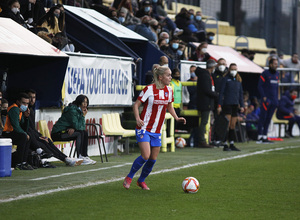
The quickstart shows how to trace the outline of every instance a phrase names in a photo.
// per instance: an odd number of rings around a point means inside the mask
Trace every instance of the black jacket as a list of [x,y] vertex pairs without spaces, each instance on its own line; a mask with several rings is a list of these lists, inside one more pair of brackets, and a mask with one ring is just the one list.
[[218,95],[217,93],[213,91],[212,77],[208,71],[199,67],[198,66],[194,74],[196,74],[198,78],[197,85],[197,101],[198,99],[197,105],[197,109],[200,111],[209,111],[214,109],[214,99],[219,96]]

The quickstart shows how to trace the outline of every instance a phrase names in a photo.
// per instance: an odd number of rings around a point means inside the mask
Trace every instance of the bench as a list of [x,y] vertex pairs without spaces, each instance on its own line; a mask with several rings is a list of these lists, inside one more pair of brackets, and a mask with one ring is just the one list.
[[135,130],[132,130],[124,129],[121,124],[120,115],[117,113],[113,113],[109,114],[103,114],[102,117],[102,121],[103,131],[106,137],[107,136],[111,136],[115,137],[113,145],[114,149],[114,155],[117,156],[117,151],[118,139],[119,137],[124,138],[125,138],[125,154],[129,154],[129,138],[135,136]]
[[[165,122],[162,128],[161,139],[161,151],[163,152],[167,152],[167,145],[170,144],[171,144],[170,152],[175,152],[175,142],[174,133],[175,125],[175,121],[171,114],[170,113],[166,113],[165,120]],[[167,120],[170,120],[170,124],[169,128],[168,128],[167,124]],[[171,136],[167,137],[167,129],[170,129],[169,130],[169,135]]]
[[289,120],[284,120],[278,119],[276,115],[276,111],[275,111],[272,117],[272,121],[274,125],[278,125],[278,137],[282,137],[281,134],[281,128],[283,124],[284,126],[285,131],[287,130],[286,127],[288,126]]

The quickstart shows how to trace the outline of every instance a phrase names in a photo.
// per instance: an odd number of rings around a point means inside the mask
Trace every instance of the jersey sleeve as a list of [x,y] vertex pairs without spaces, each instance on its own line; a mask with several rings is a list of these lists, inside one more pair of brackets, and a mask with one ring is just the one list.
[[174,95],[173,90],[171,86],[168,86],[169,94],[169,98],[168,102],[171,103],[169,102],[174,102]]
[[149,98],[150,92],[149,88],[147,85],[140,93],[138,99],[140,101],[143,103]]

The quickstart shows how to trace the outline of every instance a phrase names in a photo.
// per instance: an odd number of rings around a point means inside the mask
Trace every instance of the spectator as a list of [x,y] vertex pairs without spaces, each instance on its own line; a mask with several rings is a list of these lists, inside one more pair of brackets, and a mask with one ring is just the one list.
[[169,62],[169,61],[167,57],[165,56],[161,56],[159,60],[159,64],[160,66],[164,66],[168,67],[169,65],[168,66]]
[[212,42],[214,39],[215,33],[211,32],[209,32],[207,33],[206,42],[209,44],[214,44]]
[[214,71],[217,64],[214,60],[208,60],[206,65],[206,69],[204,69],[197,67],[195,72],[197,77],[198,77],[197,84],[197,108],[201,115],[201,122],[199,128],[199,143],[195,142],[195,147],[198,144],[198,147],[203,148],[212,148],[213,146],[207,144],[205,138],[206,129],[206,125],[207,125],[210,112],[210,111],[214,109],[214,99],[218,96],[214,89],[214,83],[212,78],[212,74]]
[[167,45],[169,42],[169,34],[166,32],[161,32],[159,35],[159,40],[166,40]]
[[50,9],[37,23],[37,27],[44,28],[46,28],[50,34],[54,35],[61,32],[59,25],[58,19],[59,19],[61,12],[60,8],[57,6],[55,6],[51,8]]
[[254,109],[256,108],[252,105],[250,105],[247,110],[246,115],[246,129],[248,137],[252,140],[257,140],[257,125],[259,120],[259,116],[255,114]]
[[[190,99],[188,106],[188,109],[197,109],[197,87],[195,86],[189,86],[187,87]],[[191,65],[190,68],[190,79],[187,81],[197,82],[197,77],[195,73],[196,67],[195,65]]]
[[257,143],[271,143],[271,141],[269,141],[267,137],[268,129],[270,123],[273,115],[278,105],[278,89],[279,73],[280,72],[276,71],[278,66],[278,61],[279,60],[271,58],[269,62],[269,69],[264,71],[261,75],[259,79],[258,86],[258,90],[260,94],[261,99],[261,103],[262,109],[261,107],[258,126],[258,139]]
[[165,39],[159,39],[157,44],[158,44],[159,49],[163,51],[166,51],[169,45],[167,44]]
[[[298,59],[298,55],[297,53],[293,53],[291,58],[289,59],[282,60],[282,65],[286,68],[294,68],[300,70],[300,60]],[[294,81],[295,76],[295,72],[289,71],[285,73],[285,77],[289,79],[287,80],[284,81],[288,83],[293,83]]]
[[136,17],[141,18],[145,16],[148,16],[154,18],[154,17],[152,9],[152,5],[150,1],[148,0],[146,0],[142,2],[142,7],[139,9],[140,10],[136,12]]
[[179,43],[179,47],[177,51],[178,56],[179,54],[179,59],[182,60],[186,60],[185,52],[185,48],[186,48],[185,44],[181,43]]
[[201,42],[205,40],[205,24],[202,19],[202,13],[201,11],[197,11],[196,14],[195,18],[195,22],[194,23],[199,32],[203,32],[203,36],[202,39],[199,39],[200,41]]
[[249,60],[253,61],[255,57],[255,54],[257,54],[253,51],[249,51]]
[[208,43],[206,42],[202,42],[196,49],[192,55],[190,59],[196,61],[205,62],[209,60],[209,59],[213,59],[207,52]]
[[30,113],[28,106],[29,102],[29,96],[25,93],[20,93],[15,103],[8,107],[7,112],[6,122],[2,133],[3,137],[12,139],[12,143],[17,146],[17,150],[13,153],[12,158],[12,166],[17,170],[33,170],[32,166],[27,163],[28,153],[30,141],[30,137],[27,133],[29,122],[28,118]]
[[290,91],[286,91],[279,101],[278,109],[276,113],[277,118],[280,119],[285,120],[289,120],[288,130],[286,131],[288,136],[293,137],[294,137],[292,133],[293,127],[296,122],[300,130],[300,117],[298,114],[298,113],[297,109],[294,108],[295,102],[296,97],[297,99],[298,93],[296,89],[291,89]]
[[190,19],[190,16],[186,8],[182,8],[179,14],[176,15],[175,20],[177,27],[183,30],[183,32],[180,36],[180,40],[181,39],[185,42],[198,42],[198,41],[197,37],[193,36],[193,33],[196,33],[197,31],[196,27],[195,27]]
[[173,61],[173,68],[177,68],[180,61],[180,56],[177,52],[177,49],[178,51],[180,41],[178,37],[174,36],[170,42],[169,47],[164,51],[163,52],[170,57]]
[[6,121],[7,112],[8,106],[8,101],[5,99],[1,99],[1,121],[3,126],[5,125]]
[[245,48],[241,50],[241,55],[242,55],[247,58],[249,59],[249,50]]
[[149,21],[149,25],[152,32],[156,35],[156,39],[158,39],[158,35],[157,31],[158,25],[158,21],[156,19],[152,19]]
[[123,7],[119,9],[119,18],[118,16],[119,23],[120,23],[125,26],[132,25],[136,25],[141,24],[141,20],[133,15],[127,8]]
[[[44,155],[49,155],[49,157],[53,156],[58,159],[70,166],[80,165],[83,161],[82,159],[73,159],[68,157],[59,150],[53,143],[50,138],[44,137],[36,130],[35,125],[35,111],[36,93],[34,90],[30,90],[26,92],[30,98],[29,105],[30,110],[29,123],[28,134],[30,137],[31,142],[30,143],[30,148],[37,153],[42,157]],[[48,168],[53,168],[52,164],[47,163],[43,163],[41,167]]]
[[[224,140],[224,146],[223,151],[241,151],[235,147],[234,143],[235,137],[235,127],[237,122],[238,116],[238,111],[239,107],[242,114],[244,111],[243,91],[242,86],[242,80],[240,76],[237,71],[237,66],[235,63],[231,63],[229,67],[228,73],[226,74],[222,80],[217,111],[219,115],[222,110],[222,114],[224,114],[229,121],[229,129],[227,135],[226,140]],[[227,139],[228,139],[230,145],[228,148]]]
[[[135,159],[130,171],[124,180],[123,185],[126,189],[129,189],[133,178],[136,172],[143,166],[141,174],[136,184],[144,190],[150,190],[148,186],[146,185],[145,180],[152,170],[156,161],[158,155],[160,151],[161,141],[161,132],[167,109],[176,121],[186,123],[185,119],[177,116],[172,106],[173,96],[172,90],[168,86],[171,81],[171,70],[167,67],[159,67],[154,70],[154,84],[146,86],[141,93],[133,106],[133,110],[136,121],[136,138],[141,151],[141,155]],[[143,102],[145,104],[141,114],[139,114],[139,108]],[[157,109],[161,109],[158,112]]]
[[9,1],[8,2],[8,7],[3,9],[1,13],[0,12],[0,17],[3,17],[10,18],[27,29],[29,29],[29,27],[26,23],[23,17],[20,13],[20,4],[18,0],[11,0]]
[[182,100],[182,84],[180,80],[180,70],[176,68],[172,70],[172,77],[171,84],[170,84],[173,90],[174,99],[173,106],[175,111],[178,116],[180,115]]
[[276,59],[278,60],[278,62],[278,68],[281,62],[279,62],[280,61],[276,51],[274,50],[273,50],[269,52],[269,55],[266,60],[266,65],[264,66],[269,66],[269,63],[270,59],[273,59],[271,58]]
[[151,17],[147,16],[145,16],[141,18],[142,24],[136,25],[132,25],[128,26],[128,28],[143,36],[149,40],[149,41],[156,42],[157,40],[157,35],[151,31],[150,26],[149,28],[149,23],[151,19]]
[[[220,92],[222,79],[223,80],[223,75],[227,74],[228,70],[227,64],[225,59],[224,58],[220,58],[217,62],[217,65],[215,71],[212,76],[213,78],[215,89],[218,95]],[[222,138],[218,136],[216,131],[215,130],[216,125],[220,119],[219,115],[217,112],[218,101],[218,97],[217,97],[214,102],[214,123],[212,129],[212,145],[219,146],[220,146],[222,139],[221,141]]]
[[30,24],[33,26],[35,26],[39,20],[40,19],[46,14],[43,3],[41,0],[19,0],[21,8],[20,10],[22,15],[23,15],[25,22],[27,19],[28,24]]
[[76,140],[76,145],[77,155],[79,159],[83,159],[82,165],[95,164],[96,162],[88,157],[88,134],[85,128],[85,115],[87,114],[88,110],[89,101],[87,96],[83,95],[78,95],[73,103],[69,104],[63,111],[62,116],[58,120],[53,127],[51,134],[53,141],[65,141]]

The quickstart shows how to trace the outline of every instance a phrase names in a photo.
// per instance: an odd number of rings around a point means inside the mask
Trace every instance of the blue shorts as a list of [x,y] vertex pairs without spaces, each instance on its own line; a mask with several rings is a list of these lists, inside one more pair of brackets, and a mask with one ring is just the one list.
[[136,133],[136,138],[138,143],[141,142],[149,142],[151,147],[161,147],[161,134],[159,133],[152,133],[145,130],[141,130],[135,129]]

